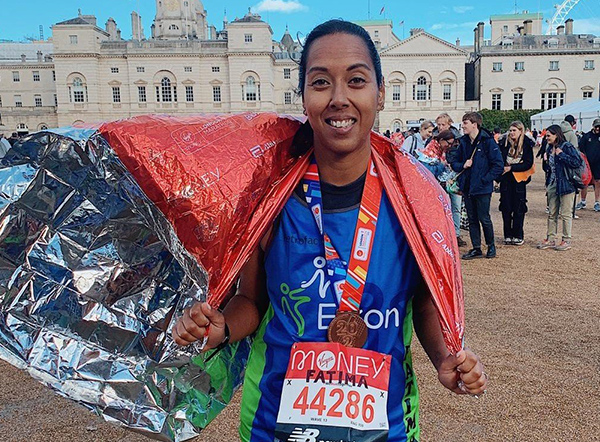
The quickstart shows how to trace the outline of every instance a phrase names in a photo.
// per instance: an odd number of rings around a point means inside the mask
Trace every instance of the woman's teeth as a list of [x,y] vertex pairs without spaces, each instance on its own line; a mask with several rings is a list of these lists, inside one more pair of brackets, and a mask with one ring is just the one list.
[[354,123],[354,120],[350,119],[346,120],[329,120],[329,124],[334,127],[339,128],[344,128],[348,127]]

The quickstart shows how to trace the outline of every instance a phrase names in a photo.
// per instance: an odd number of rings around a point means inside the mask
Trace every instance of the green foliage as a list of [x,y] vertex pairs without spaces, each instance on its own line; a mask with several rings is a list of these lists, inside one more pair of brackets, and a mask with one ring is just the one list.
[[527,129],[531,127],[531,117],[536,114],[537,114],[543,111],[537,109],[533,110],[497,110],[483,109],[479,111],[483,118],[483,127],[489,131],[492,132],[494,128],[499,127],[503,132],[507,131],[510,125],[514,121],[521,121]]

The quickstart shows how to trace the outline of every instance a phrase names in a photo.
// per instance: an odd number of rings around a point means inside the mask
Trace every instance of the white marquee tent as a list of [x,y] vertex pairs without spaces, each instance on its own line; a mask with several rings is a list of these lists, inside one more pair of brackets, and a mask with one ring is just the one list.
[[559,124],[563,121],[565,116],[571,114],[577,120],[577,130],[588,132],[592,127],[593,120],[600,117],[600,100],[592,99],[583,100],[571,103],[537,114],[531,117],[531,121],[532,129],[542,130],[553,124]]

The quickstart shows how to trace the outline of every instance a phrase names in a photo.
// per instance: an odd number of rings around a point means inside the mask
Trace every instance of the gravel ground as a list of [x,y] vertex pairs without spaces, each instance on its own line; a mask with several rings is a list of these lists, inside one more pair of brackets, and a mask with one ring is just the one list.
[[[525,442],[572,441],[600,441],[600,292],[600,266],[597,256],[600,246],[600,215],[589,209],[578,212],[581,218],[574,221],[574,248],[566,252],[535,249],[535,244],[545,236],[546,216],[542,173],[537,173],[529,187],[529,212],[526,218],[526,245],[519,247],[501,245],[502,222],[497,209],[498,194],[493,197],[493,212],[498,248],[498,258],[491,260],[482,259],[463,263],[466,293],[467,344],[479,354],[486,365],[491,380],[487,394],[479,399],[454,395],[441,387],[420,346],[415,342],[415,369],[418,375],[422,401],[421,408],[422,441],[521,441]],[[80,406],[56,395],[10,365],[0,361],[0,440],[7,442],[71,441],[149,442],[148,438],[103,421]],[[193,442],[237,440],[239,393],[233,403]]]

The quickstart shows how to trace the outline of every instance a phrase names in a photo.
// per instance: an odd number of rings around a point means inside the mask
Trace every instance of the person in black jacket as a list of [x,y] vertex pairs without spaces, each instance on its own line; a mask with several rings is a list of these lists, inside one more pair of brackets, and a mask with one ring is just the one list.
[[504,163],[498,146],[491,135],[481,128],[482,116],[476,112],[470,112],[463,115],[462,126],[465,135],[460,138],[458,148],[451,152],[446,156],[453,170],[459,172],[458,183],[463,195],[469,221],[469,231],[472,245],[472,249],[461,257],[465,259],[472,259],[482,257],[480,223],[483,228],[487,249],[486,258],[492,258],[496,257],[493,226],[490,214],[490,205],[494,180],[499,178],[503,172]]
[[510,125],[508,135],[500,141],[500,148],[504,164],[504,171],[500,181],[500,204],[499,208],[502,213],[504,230],[504,244],[524,245],[524,233],[523,228],[525,215],[527,211],[526,186],[530,181],[530,176],[520,176],[520,172],[530,171],[533,165],[533,148],[534,142],[526,135],[523,123],[517,120]]
[[[593,177],[593,181],[595,196],[594,210],[600,213],[600,118],[598,118],[593,121],[593,126],[591,131],[583,135],[580,144],[580,151],[585,154],[589,163]],[[576,209],[584,209],[586,206],[587,188],[583,188],[581,191],[581,201],[577,204]]]

